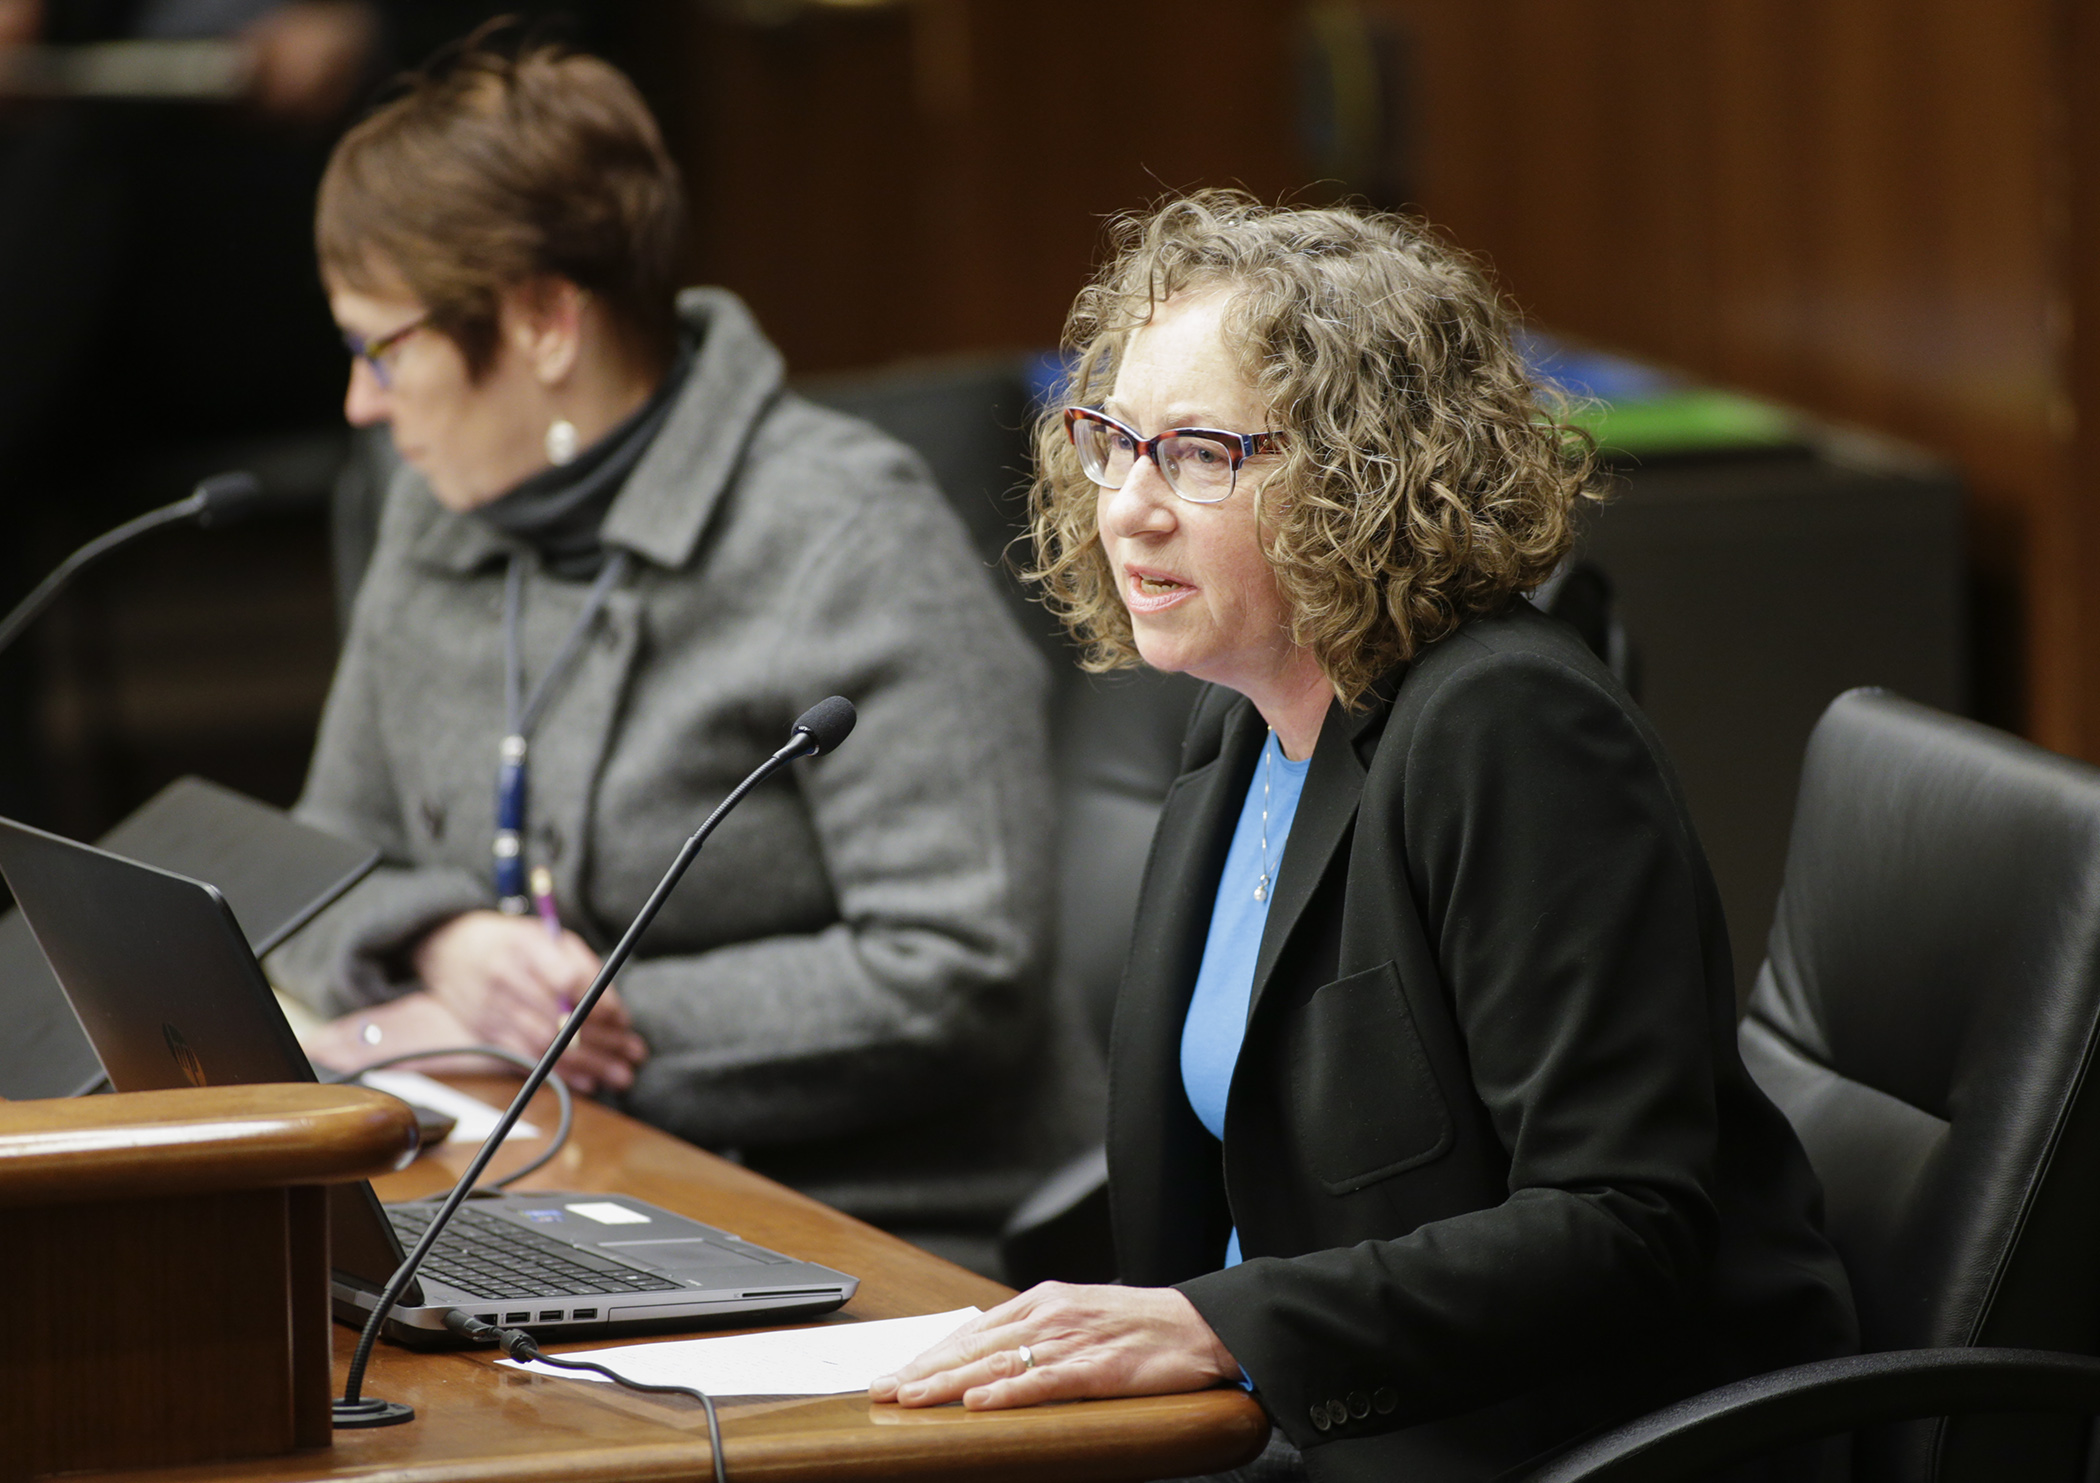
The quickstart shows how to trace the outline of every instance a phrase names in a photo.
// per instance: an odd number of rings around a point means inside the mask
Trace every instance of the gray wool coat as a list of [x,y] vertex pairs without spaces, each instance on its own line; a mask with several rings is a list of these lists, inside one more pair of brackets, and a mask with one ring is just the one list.
[[[713,836],[617,981],[651,1054],[626,1102],[637,1115],[703,1145],[725,1148],[867,1218],[906,1223],[992,1216],[1086,1134],[1046,1006],[1052,825],[1044,724],[1045,668],[1002,606],[980,559],[915,454],[869,427],[785,392],[781,359],[733,294],[699,288],[679,301],[700,350],[669,419],[607,513],[601,539],[633,555],[568,684],[552,700],[532,742],[528,857],[551,868],[562,918],[602,953],[617,938],[693,828],[819,698],[839,692],[859,708],[858,729],[835,754],[796,764],[747,798]],[[297,816],[380,847],[383,865],[270,958],[273,980],[322,1013],[334,1015],[414,989],[405,958],[420,935],[462,911],[494,905],[490,860],[498,742],[505,729],[500,601],[511,541],[478,519],[445,511],[411,470],[391,487]],[[588,584],[554,579],[534,567],[525,587],[522,630],[528,685],[541,674],[584,605]]]

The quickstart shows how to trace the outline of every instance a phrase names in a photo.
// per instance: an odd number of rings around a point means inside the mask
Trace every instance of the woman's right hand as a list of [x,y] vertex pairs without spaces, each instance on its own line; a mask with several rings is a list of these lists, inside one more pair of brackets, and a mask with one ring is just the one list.
[[[557,940],[538,919],[477,909],[454,918],[429,933],[413,952],[413,966],[424,984],[479,1040],[535,1058],[543,1053],[599,971],[600,959],[575,933],[564,931]],[[579,1092],[627,1088],[648,1051],[614,989],[609,987],[559,1065],[560,1074]]]

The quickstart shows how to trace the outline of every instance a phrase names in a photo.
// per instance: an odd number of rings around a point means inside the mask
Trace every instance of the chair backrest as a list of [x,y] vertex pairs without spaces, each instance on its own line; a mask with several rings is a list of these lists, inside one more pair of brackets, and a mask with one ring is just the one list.
[[[2100,770],[1877,690],[1843,694],[1825,713],[1809,742],[1776,922],[1739,1037],[1749,1069],[1794,1124],[1825,1189],[1826,1224],[1854,1285],[1866,1349],[1989,1344],[2100,1352],[2100,1111],[2087,1087],[2100,1017]],[[2083,1461],[2085,1422],[2009,1428],[1984,1419],[1912,1430],[1861,1449],[1864,1474],[1907,1477],[2069,1477]]]

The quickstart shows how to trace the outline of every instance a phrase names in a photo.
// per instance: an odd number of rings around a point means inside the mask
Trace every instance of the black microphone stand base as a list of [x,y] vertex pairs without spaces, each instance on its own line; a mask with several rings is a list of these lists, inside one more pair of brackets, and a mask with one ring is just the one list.
[[414,1407],[373,1397],[363,1397],[353,1402],[338,1398],[332,1402],[333,1424],[335,1428],[373,1428],[402,1424],[415,1419]]

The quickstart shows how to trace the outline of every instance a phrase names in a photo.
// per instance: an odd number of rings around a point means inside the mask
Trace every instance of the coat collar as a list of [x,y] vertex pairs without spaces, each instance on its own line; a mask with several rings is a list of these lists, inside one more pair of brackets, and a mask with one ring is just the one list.
[[[784,384],[784,363],[740,299],[723,288],[694,288],[681,293],[678,308],[682,326],[699,338],[695,362],[667,421],[607,512],[601,535],[606,545],[623,547],[664,568],[681,568],[689,559],[740,462],[753,429]],[[410,549],[418,561],[457,573],[469,572],[518,548],[518,544],[471,515],[450,512],[426,496]]]

